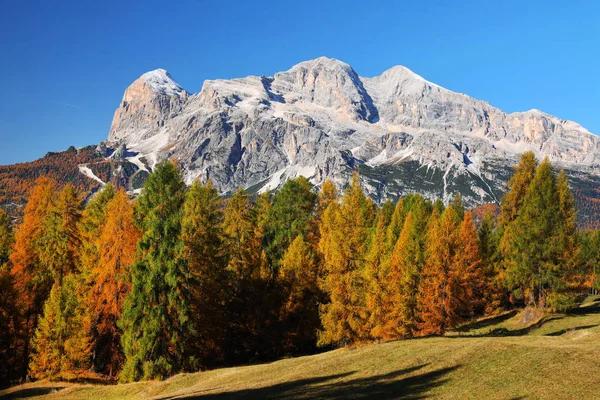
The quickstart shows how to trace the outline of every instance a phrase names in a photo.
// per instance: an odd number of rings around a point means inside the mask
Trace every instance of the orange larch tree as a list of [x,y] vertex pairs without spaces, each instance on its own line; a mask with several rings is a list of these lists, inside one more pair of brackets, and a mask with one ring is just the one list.
[[302,236],[298,236],[292,242],[284,254],[279,271],[279,279],[284,295],[283,304],[280,314],[280,320],[285,329],[283,346],[284,350],[291,349],[297,349],[310,350],[316,341],[317,331],[320,326],[320,322],[318,310],[318,305],[322,300],[323,296],[318,284],[318,266],[314,251]]
[[364,271],[369,235],[375,217],[375,207],[371,200],[364,193],[360,185],[358,174],[354,173],[350,186],[346,190],[341,204],[333,202],[325,211],[321,229],[321,240],[319,246],[324,259],[324,274],[323,289],[329,296],[330,302],[322,305],[320,312],[323,328],[319,336],[319,344],[347,344],[367,340],[370,335],[367,322],[368,318],[365,295],[367,290]]
[[121,368],[124,358],[120,342],[121,331],[116,324],[121,316],[124,301],[130,290],[131,284],[130,267],[135,260],[136,246],[141,234],[134,221],[133,207],[125,190],[121,189],[107,204],[106,221],[101,227],[97,241],[98,255],[98,261],[90,276],[93,285],[89,294],[89,308],[92,314],[92,320],[95,336],[94,347],[96,367],[111,376]]
[[46,220],[45,235],[41,237],[40,250],[40,262],[49,272],[55,282],[60,284],[63,278],[67,275],[76,271],[76,267],[78,263],[79,247],[81,243],[81,236],[79,230],[79,223],[83,209],[81,200],[75,188],[68,183],[59,193],[55,202],[50,209]]
[[442,334],[456,322],[456,305],[452,297],[456,292],[456,288],[452,287],[451,272],[455,246],[455,234],[458,217],[453,207],[447,207],[439,220],[435,207],[429,223],[427,235],[426,258],[420,284],[417,315],[418,321],[418,328],[421,335],[436,334]]
[[390,276],[385,280],[390,287],[390,302],[392,306],[389,313],[389,322],[396,338],[413,336],[416,330],[416,311],[420,277],[424,256],[417,223],[411,210],[407,216],[400,236],[394,248],[390,261]]
[[184,204],[184,214],[182,220],[182,239],[184,246],[184,256],[187,260],[190,273],[190,286],[192,322],[195,326],[194,343],[190,343],[190,347],[203,367],[211,367],[223,360],[222,348],[224,344],[224,339],[227,330],[225,309],[227,277],[225,269],[227,260],[223,245],[223,236],[222,225],[223,215],[218,191],[210,180],[204,185],[195,180],[186,196]]
[[385,215],[380,212],[377,218],[375,231],[373,233],[370,242],[370,248],[366,258],[366,263],[365,270],[367,290],[366,295],[366,305],[369,316],[370,334],[375,339],[387,339],[388,335],[384,331],[384,326],[388,316],[385,308],[389,295],[386,290],[388,286],[385,281],[388,277],[388,268],[389,266],[385,243],[387,228]]
[[484,274],[482,268],[482,258],[479,249],[477,230],[473,220],[472,211],[468,211],[464,214],[464,218],[460,225],[456,234],[455,251],[451,271],[451,278],[454,282],[451,287],[456,288],[457,292],[453,294],[452,299],[456,304],[452,308],[456,310],[455,313],[459,318],[465,318],[472,317],[475,311],[480,304],[484,297]]
[[24,211],[23,221],[18,227],[15,234],[15,243],[10,257],[13,279],[19,296],[19,302],[25,322],[23,345],[23,366],[22,377],[26,376],[29,356],[29,343],[37,324],[38,319],[43,310],[43,305],[49,294],[52,284],[52,279],[48,270],[40,262],[40,249],[42,242],[42,238],[46,236],[47,227],[46,223],[53,205],[55,193],[55,183],[49,179],[42,177],[37,180],[29,195],[29,199]]

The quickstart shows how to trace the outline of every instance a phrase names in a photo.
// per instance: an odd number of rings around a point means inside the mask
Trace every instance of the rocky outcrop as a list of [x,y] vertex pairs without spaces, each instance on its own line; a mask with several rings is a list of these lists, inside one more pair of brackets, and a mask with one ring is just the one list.
[[349,65],[337,60],[323,57],[299,64],[272,77],[252,76],[238,79],[205,81],[199,94],[190,95],[164,70],[151,71],[143,75],[126,90],[121,105],[116,111],[108,140],[114,148],[121,143],[126,145],[133,163],[144,159],[150,166],[160,158],[175,157],[182,163],[186,181],[212,179],[222,192],[230,192],[241,186],[257,191],[277,188],[287,178],[304,175],[317,185],[329,178],[341,185],[345,184],[352,170],[359,169],[366,186],[374,198],[383,199],[418,190],[428,196],[449,199],[454,192],[461,192],[470,204],[498,200],[512,166],[522,151],[533,150],[540,158],[546,156],[570,170],[598,176],[600,142],[598,138],[576,123],[562,120],[536,110],[507,114],[485,102],[445,89],[426,80],[404,67],[395,67],[374,78],[361,78]]
[[188,96],[187,92],[174,81],[168,72],[162,69],[158,69],[144,74],[126,89],[120,106],[115,112],[109,135],[109,141],[122,141],[129,142],[135,140],[146,139],[153,136],[164,127],[166,122],[183,110],[183,106],[187,100]]

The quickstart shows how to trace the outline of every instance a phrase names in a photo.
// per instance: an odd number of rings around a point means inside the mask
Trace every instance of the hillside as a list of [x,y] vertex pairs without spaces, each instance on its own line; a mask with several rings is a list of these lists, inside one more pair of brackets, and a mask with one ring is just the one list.
[[59,188],[68,183],[74,185],[84,199],[97,190],[105,183],[110,182],[119,187],[124,187],[131,191],[141,187],[148,172],[141,163],[135,164],[115,156],[106,157],[112,155],[112,150],[101,146],[88,146],[78,149],[72,147],[60,152],[50,152],[38,160],[10,165],[0,166],[0,207],[14,218],[18,218],[21,214],[30,190],[34,185],[37,178],[44,176],[51,178],[57,183]]
[[434,337],[367,345],[353,349],[341,349],[316,355],[282,360],[268,364],[222,369],[192,374],[180,374],[162,382],[147,382],[110,386],[41,382],[19,386],[0,392],[0,398],[87,399],[152,398],[156,399],[195,398],[201,399],[228,398],[315,399],[319,398],[396,399],[438,398],[445,399],[566,399],[595,398],[600,384],[600,297],[590,298],[577,310],[569,315],[555,314],[523,324],[525,312],[511,312],[498,317],[478,321],[444,337]]
[[0,206],[13,216],[17,216],[27,199],[29,191],[33,186],[37,178],[46,176],[54,180],[61,186],[67,183],[71,183],[82,193],[87,194],[97,189],[100,184],[80,173],[78,165],[102,160],[102,156],[96,152],[93,145],[79,149],[72,147],[62,152],[50,152],[40,159],[30,162],[0,166]]

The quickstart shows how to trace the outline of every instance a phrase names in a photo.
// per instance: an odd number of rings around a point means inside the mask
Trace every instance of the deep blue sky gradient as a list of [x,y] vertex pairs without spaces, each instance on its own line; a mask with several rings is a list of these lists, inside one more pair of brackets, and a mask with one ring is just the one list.
[[155,1],[52,1],[2,0],[0,11],[0,165],[36,159],[51,151],[100,142],[106,138],[115,108],[119,105],[124,89],[145,71],[164,67],[189,92],[198,92],[205,79],[240,77],[250,75],[270,75],[302,61],[324,55],[346,61],[362,76],[374,76],[395,65],[404,65],[431,81],[447,88],[482,99],[508,112],[537,108],[565,119],[575,120],[593,132],[600,134],[600,2],[596,1],[376,1]]

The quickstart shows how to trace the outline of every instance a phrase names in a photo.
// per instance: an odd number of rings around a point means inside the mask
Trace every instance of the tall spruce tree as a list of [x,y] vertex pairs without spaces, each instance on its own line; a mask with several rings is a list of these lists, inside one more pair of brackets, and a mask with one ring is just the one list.
[[459,221],[462,221],[465,215],[465,206],[461,195],[457,192],[453,197],[449,207],[453,207],[457,217]]
[[79,225],[79,229],[81,237],[81,244],[79,254],[79,268],[81,272],[86,278],[88,286],[92,284],[92,279],[88,277],[88,273],[98,264],[99,251],[97,245],[97,241],[100,234],[100,230],[105,222],[107,216],[106,211],[109,203],[115,195],[114,185],[108,183],[88,201],[82,214]]
[[585,287],[585,274],[581,273],[579,264],[581,248],[581,243],[577,234],[576,210],[574,197],[570,189],[566,173],[561,169],[556,179],[556,187],[559,206],[559,221],[556,227],[556,237],[555,241],[557,256],[555,272],[551,286],[552,290],[548,299],[548,303],[551,308],[559,310],[565,310],[576,306],[578,296]]
[[132,267],[132,289],[126,300],[120,325],[123,330],[122,343],[125,355],[125,363],[120,377],[121,381],[129,381],[160,378],[190,368],[192,361],[186,357],[185,346],[193,328],[190,323],[189,284],[189,275],[187,264],[183,258],[183,243],[181,239],[181,224],[183,203],[185,199],[186,187],[180,170],[173,162],[165,160],[156,165],[154,171],[149,175],[135,209],[137,223],[143,234],[138,244],[138,261]]
[[492,212],[488,211],[485,215],[480,225],[478,233],[479,245],[479,250],[482,260],[481,268],[483,277],[483,303],[480,308],[483,313],[490,314],[502,308],[508,301],[507,292],[504,286],[504,275],[501,267],[500,242],[500,231],[496,226],[496,222]]
[[383,279],[389,287],[391,308],[388,314],[390,318],[389,321],[396,337],[412,337],[416,330],[416,311],[421,272],[424,260],[423,244],[418,230],[419,222],[412,216],[414,212],[410,211],[406,218],[402,231],[393,251],[390,261],[390,275]]
[[[227,296],[227,306],[230,323],[227,339],[228,358],[232,362],[246,362],[264,358],[272,343],[268,343],[274,338],[268,338],[267,327],[273,325],[271,309],[266,307],[270,302],[270,287],[271,275],[264,272],[269,270],[261,244],[264,227],[265,210],[269,207],[264,202],[259,219],[256,211],[253,207],[249,196],[243,189],[239,189],[227,202],[224,212],[223,224],[224,246],[228,255],[227,268],[230,279]],[[255,294],[261,292],[261,297]]]

